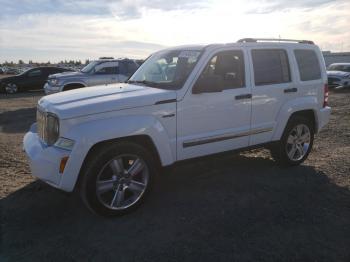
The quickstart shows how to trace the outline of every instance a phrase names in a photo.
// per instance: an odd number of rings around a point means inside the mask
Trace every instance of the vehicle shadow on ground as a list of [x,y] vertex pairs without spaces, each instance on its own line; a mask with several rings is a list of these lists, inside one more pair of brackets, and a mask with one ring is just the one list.
[[22,133],[28,130],[29,130],[30,126],[36,121],[36,109],[35,107],[33,108],[27,108],[19,109],[11,111],[7,111],[0,113],[0,132],[7,133]]
[[253,261],[344,261],[350,259],[350,191],[332,183],[325,174],[305,165],[291,168],[281,168],[268,158],[235,155],[206,158],[180,164],[159,179],[154,190],[142,207],[132,213],[122,217],[111,219],[102,218],[92,214],[84,208],[76,195],[63,194],[41,182],[35,182],[1,200],[2,216],[3,251],[5,258],[16,261],[21,259],[30,260],[72,260],[165,261]]
[[40,97],[45,95],[45,93],[41,90],[37,90],[39,91],[31,91],[25,92],[14,94],[12,94],[0,93],[0,100],[15,99],[22,98],[26,98],[31,96],[35,98],[36,97]]

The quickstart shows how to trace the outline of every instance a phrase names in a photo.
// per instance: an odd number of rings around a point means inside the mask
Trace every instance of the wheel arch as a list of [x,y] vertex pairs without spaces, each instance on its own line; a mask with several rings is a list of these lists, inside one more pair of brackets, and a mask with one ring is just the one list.
[[124,116],[108,118],[85,122],[77,125],[74,125],[72,129],[66,130],[61,136],[72,139],[76,142],[74,147],[70,154],[68,162],[59,185],[67,191],[71,191],[74,189],[76,182],[84,167],[88,157],[92,156],[95,151],[107,144],[122,141],[128,141],[140,144],[150,150],[161,165],[164,166],[170,165],[176,161],[176,155],[173,151],[171,141],[166,130],[157,119],[152,116],[144,116],[137,115],[133,116]]
[[87,86],[83,83],[79,82],[74,82],[76,83],[68,83],[63,86],[62,91],[66,91],[85,87]]
[[143,134],[139,134],[141,135],[135,135],[117,138],[109,139],[102,141],[98,142],[91,147],[87,153],[81,166],[74,188],[74,190],[78,188],[79,188],[79,183],[80,185],[84,173],[87,166],[87,164],[97,151],[101,150],[102,148],[106,146],[114,143],[127,142],[134,143],[140,145],[150,152],[154,158],[156,165],[156,169],[160,169],[162,165],[160,156],[158,151],[154,142],[150,136]]
[[276,119],[276,127],[274,133],[272,137],[272,141],[280,140],[287,125],[290,120],[291,119],[296,116],[301,116],[310,120],[316,134],[318,131],[318,125],[317,112],[318,104],[316,100],[312,97],[302,97],[304,98],[299,98],[291,101],[284,106],[280,111]]
[[317,129],[316,120],[316,115],[314,111],[315,110],[309,109],[305,109],[307,110],[303,110],[297,111],[290,115],[290,116],[287,123],[288,125],[288,123],[292,118],[297,117],[302,117],[310,121],[313,128],[316,133]]

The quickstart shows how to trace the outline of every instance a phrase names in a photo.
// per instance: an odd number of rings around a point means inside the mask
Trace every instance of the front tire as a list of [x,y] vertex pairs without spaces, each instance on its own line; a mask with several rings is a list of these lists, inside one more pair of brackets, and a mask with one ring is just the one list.
[[118,216],[130,212],[139,206],[144,200],[151,189],[156,172],[153,156],[145,148],[137,144],[129,142],[119,142],[101,148],[93,157],[89,157],[89,162],[84,170],[81,186],[81,195],[84,202],[91,211],[103,216]]
[[314,127],[310,120],[306,118],[298,116],[295,116],[290,119],[285,129],[280,141],[270,149],[272,157],[280,164],[286,166],[293,166],[298,165],[305,161],[309,154],[312,148],[314,139]]
[[7,94],[14,94],[18,92],[19,90],[17,85],[12,83],[9,83],[5,85],[4,89]]

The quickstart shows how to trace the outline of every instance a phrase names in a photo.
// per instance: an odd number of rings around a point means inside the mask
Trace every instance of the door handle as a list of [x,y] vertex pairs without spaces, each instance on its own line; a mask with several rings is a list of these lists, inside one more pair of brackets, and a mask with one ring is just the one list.
[[237,100],[246,99],[251,99],[252,98],[252,94],[241,94],[243,95],[239,95],[235,96],[236,101]]
[[296,92],[299,90],[296,88],[287,88],[289,89],[284,89],[284,93],[289,93]]

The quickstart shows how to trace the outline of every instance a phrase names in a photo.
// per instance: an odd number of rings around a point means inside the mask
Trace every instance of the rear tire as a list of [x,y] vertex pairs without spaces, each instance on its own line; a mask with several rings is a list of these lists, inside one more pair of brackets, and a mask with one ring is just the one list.
[[271,155],[276,162],[284,166],[293,166],[298,165],[305,161],[309,154],[312,148],[314,139],[314,127],[311,121],[304,117],[299,116],[295,116],[290,119],[286,127],[282,136],[281,140],[274,145],[270,149]]
[[93,157],[89,157],[89,161],[84,169],[82,181],[80,187],[80,191],[83,201],[89,209],[98,214],[104,216],[117,216],[125,214],[140,206],[151,189],[156,175],[155,161],[151,153],[143,147],[134,143],[125,141],[112,144],[103,147],[94,153]]

